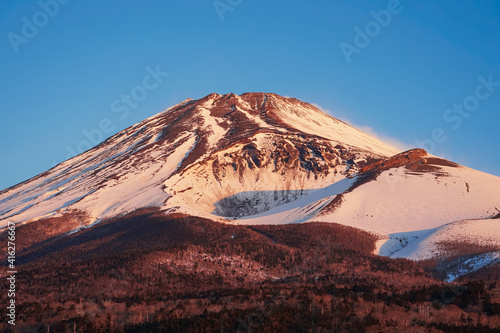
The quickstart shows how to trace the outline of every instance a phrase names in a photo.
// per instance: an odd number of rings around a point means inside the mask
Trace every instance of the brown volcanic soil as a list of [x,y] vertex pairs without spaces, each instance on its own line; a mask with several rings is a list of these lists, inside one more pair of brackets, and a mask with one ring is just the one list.
[[393,156],[389,158],[375,162],[360,169],[360,175],[371,175],[375,173],[378,175],[383,171],[404,166],[408,169],[413,171],[422,173],[425,172],[439,172],[440,170],[439,166],[456,167],[460,166],[457,164],[440,158],[427,156],[428,154],[424,149],[412,149]]
[[343,198],[343,194],[340,194],[338,195],[320,211],[319,216],[326,215],[332,213],[342,204]]

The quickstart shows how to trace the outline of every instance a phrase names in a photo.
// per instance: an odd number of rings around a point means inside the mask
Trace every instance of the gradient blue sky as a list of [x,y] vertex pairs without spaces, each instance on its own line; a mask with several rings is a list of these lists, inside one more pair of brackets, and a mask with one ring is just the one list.
[[[219,14],[210,0],[186,1],[85,1],[65,0],[53,17],[43,14],[40,2],[5,0],[0,3],[1,132],[0,189],[13,185],[46,170],[67,158],[86,138],[82,132],[97,129],[102,119],[108,119],[113,130],[106,137],[188,98],[198,99],[211,92],[240,94],[251,91],[272,92],[317,104],[337,117],[407,148],[417,146],[417,140],[431,139],[436,144],[433,153],[482,171],[500,175],[500,87],[479,88],[481,100],[474,97],[480,76],[500,83],[500,2],[401,0],[398,7],[389,1],[302,1],[218,0],[219,7],[226,3],[225,12]],[[170,74],[123,118],[112,110],[112,102],[141,84],[148,67],[157,67]],[[355,45],[355,27],[370,29],[370,42],[353,53],[348,64],[340,45]],[[387,25],[374,24],[372,13],[390,8],[394,11]],[[447,109],[465,101],[475,110],[466,117]],[[40,26],[36,34],[25,26],[35,22]],[[42,4],[56,0],[42,0]]]

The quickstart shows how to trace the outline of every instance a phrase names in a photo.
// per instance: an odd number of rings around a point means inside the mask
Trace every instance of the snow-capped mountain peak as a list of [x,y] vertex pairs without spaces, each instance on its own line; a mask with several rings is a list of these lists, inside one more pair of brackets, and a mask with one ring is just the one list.
[[[222,193],[212,195],[201,205],[209,205],[240,190],[273,189],[279,190],[298,189],[312,189],[342,177],[319,176],[320,182],[306,182],[319,168],[324,171],[336,167],[335,174],[342,175],[349,170],[342,162],[353,159],[366,161],[392,155],[395,149],[320,111],[311,105],[294,99],[266,93],[247,93],[240,96],[233,94],[211,94],[198,100],[188,99],[162,112],[116,134],[92,149],[62,163],[47,172],[1,192],[0,197],[0,217],[5,225],[7,220],[25,222],[77,210],[84,210],[89,215],[89,223],[126,213],[145,206],[156,206],[168,209],[175,206],[164,203],[175,193],[185,189],[183,181],[194,181],[189,174],[209,163],[215,164],[218,171],[224,163],[241,165],[231,177],[244,178],[240,183],[250,183],[243,186],[235,183]],[[281,173],[285,185],[266,183],[254,180],[268,171],[272,174]],[[259,173],[252,168],[257,155],[276,165]],[[292,165],[299,165],[300,183],[285,179],[291,169],[286,161],[295,159]],[[243,177],[245,167],[260,176],[254,175],[249,179]],[[249,163],[239,158],[239,154],[247,155]],[[277,167],[282,164],[285,169],[278,172]]]
[[95,147],[31,179],[0,192],[0,226],[4,227],[8,221],[23,223],[62,218],[65,227],[58,232],[75,232],[81,228],[147,207],[156,207],[168,214],[179,213],[207,218],[219,222],[245,224],[280,224],[312,221],[338,223],[376,233],[380,237],[378,253],[389,256],[428,259],[434,255],[443,255],[442,244],[458,241],[454,237],[466,226],[475,225],[475,237],[462,247],[488,242],[488,264],[497,259],[496,251],[500,249],[499,219],[495,218],[500,212],[500,178],[467,168],[429,154],[421,149],[414,149],[403,153],[304,102],[270,93],[218,94],[213,93],[197,100],[188,99],[114,135]]

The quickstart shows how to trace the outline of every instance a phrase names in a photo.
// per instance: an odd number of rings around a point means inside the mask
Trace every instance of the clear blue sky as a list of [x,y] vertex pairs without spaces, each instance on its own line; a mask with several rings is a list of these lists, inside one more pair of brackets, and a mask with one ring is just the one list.
[[[448,1],[400,0],[399,5],[393,1],[265,1],[261,0],[135,1],[88,1],[64,0],[21,1],[7,0],[0,3],[0,63],[1,75],[0,188],[6,188],[46,170],[85,146],[85,131],[99,137],[94,130],[100,130],[107,137],[187,98],[200,98],[212,92],[240,94],[251,91],[273,92],[319,105],[335,116],[376,133],[382,137],[396,139],[406,147],[415,147],[418,139],[433,143],[433,153],[482,171],[500,175],[500,82],[500,55],[500,1]],[[169,72],[168,77],[148,78],[148,71]],[[133,92],[135,97],[128,106],[121,98]],[[466,104],[467,109],[452,109],[455,104]],[[105,132],[98,128],[103,120]]]

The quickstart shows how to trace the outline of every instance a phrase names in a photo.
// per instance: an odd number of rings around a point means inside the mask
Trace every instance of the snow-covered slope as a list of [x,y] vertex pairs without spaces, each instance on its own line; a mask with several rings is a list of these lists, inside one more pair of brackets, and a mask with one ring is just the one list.
[[406,258],[414,260],[423,260],[439,258],[443,261],[442,266],[446,265],[447,278],[450,282],[457,277],[493,264],[500,264],[500,219],[498,218],[476,219],[457,221],[432,229],[409,232],[394,233],[389,235],[389,239],[381,239],[378,254],[395,258]]
[[375,178],[359,186],[354,190],[344,194],[339,207],[330,212],[326,212],[317,217],[318,221],[335,221],[366,230],[384,234],[389,234],[412,230],[426,230],[436,228],[451,222],[468,219],[488,218],[500,212],[500,178],[459,166],[425,164],[436,167],[435,171],[423,171],[413,170],[404,166],[383,171]]
[[[379,250],[379,254],[396,258],[402,257],[415,260],[420,260],[431,259],[437,255],[448,254],[456,254],[460,251],[467,250],[468,245],[476,247],[480,244],[484,248],[475,248],[478,250],[484,250],[500,248],[500,220],[493,218],[487,219],[479,219],[463,220],[451,223],[432,229],[420,231],[396,233],[390,234],[390,241],[386,242]],[[449,242],[453,242],[455,248],[449,248]]]

